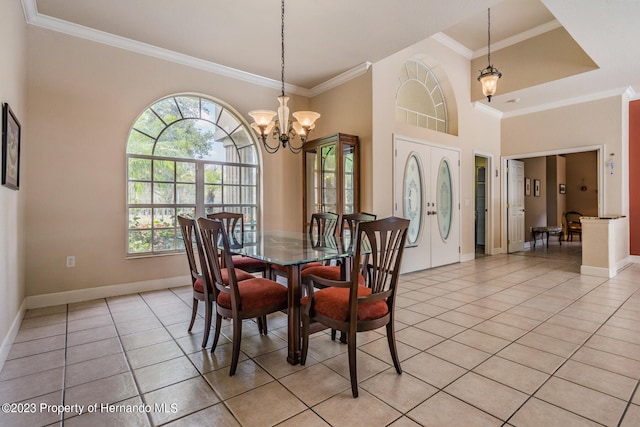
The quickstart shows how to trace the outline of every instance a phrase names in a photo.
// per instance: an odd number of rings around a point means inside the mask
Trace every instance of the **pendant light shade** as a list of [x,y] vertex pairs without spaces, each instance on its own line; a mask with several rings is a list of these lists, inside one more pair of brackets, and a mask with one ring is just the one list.
[[491,97],[496,93],[498,80],[502,75],[497,69],[490,65],[482,71],[478,79],[481,82],[483,95],[487,97],[489,102],[491,102]]

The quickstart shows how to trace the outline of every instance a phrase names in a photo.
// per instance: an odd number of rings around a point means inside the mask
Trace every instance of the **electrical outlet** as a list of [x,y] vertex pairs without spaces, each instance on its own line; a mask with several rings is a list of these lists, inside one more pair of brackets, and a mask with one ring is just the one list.
[[75,267],[75,256],[67,256],[66,261],[66,267],[71,268],[71,267]]

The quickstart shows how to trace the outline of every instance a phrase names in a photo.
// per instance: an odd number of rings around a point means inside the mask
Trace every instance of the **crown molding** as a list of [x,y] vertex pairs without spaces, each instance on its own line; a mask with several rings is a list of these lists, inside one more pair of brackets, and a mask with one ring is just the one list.
[[627,99],[631,101],[640,99],[640,93],[636,92],[633,88],[633,87],[630,86],[625,89],[624,94],[624,95]]
[[[493,52],[516,44],[555,29],[562,27],[561,23],[555,19],[546,23],[498,42],[492,43],[491,48]],[[475,59],[482,56],[486,55],[487,49],[483,47],[484,48],[476,50],[472,54],[471,59]]]
[[550,103],[537,105],[533,107],[516,110],[509,112],[503,114],[503,118],[508,118],[515,117],[558,108],[598,100],[618,96],[628,96],[632,94],[637,97],[640,96],[630,87],[624,87],[600,92],[572,98],[569,98]]
[[334,88],[355,78],[367,73],[372,66],[371,62],[366,61],[330,79],[325,82],[315,86],[309,90],[309,97],[313,97]]
[[[191,56],[119,36],[48,16],[38,13],[36,0],[22,0],[26,22],[32,25],[91,41],[130,51],[155,58],[172,62],[253,84],[278,90],[281,90],[281,82],[276,80],[257,75]],[[287,93],[310,97],[311,90],[301,87],[285,83]]]
[[474,52],[469,49],[454,39],[443,33],[439,32],[431,36],[431,38],[445,46],[469,60],[471,60]]
[[474,108],[475,109],[479,111],[499,119],[503,119],[504,113],[481,102],[477,101],[472,104]]

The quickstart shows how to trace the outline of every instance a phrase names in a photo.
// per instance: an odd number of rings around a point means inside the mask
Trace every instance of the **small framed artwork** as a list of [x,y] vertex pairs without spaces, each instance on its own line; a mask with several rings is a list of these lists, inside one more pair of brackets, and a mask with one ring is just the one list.
[[540,195],[540,180],[538,179],[534,179],[534,195],[535,197],[539,197]]
[[531,196],[531,179],[526,177],[525,178],[525,196]]
[[20,124],[7,103],[4,103],[2,107],[2,185],[15,190],[19,190],[20,143],[21,129]]
[[559,193],[562,194],[566,194],[566,185],[564,184],[559,184]]

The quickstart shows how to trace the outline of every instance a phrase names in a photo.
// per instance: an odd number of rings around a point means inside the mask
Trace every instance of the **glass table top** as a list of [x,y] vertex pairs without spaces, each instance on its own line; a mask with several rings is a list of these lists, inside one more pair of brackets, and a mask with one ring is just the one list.
[[230,249],[236,254],[244,255],[278,265],[285,265],[302,264],[315,261],[321,261],[350,256],[352,252],[348,239],[345,243],[333,236],[318,236],[307,233],[283,231],[246,231],[242,233],[233,233],[230,237]]

